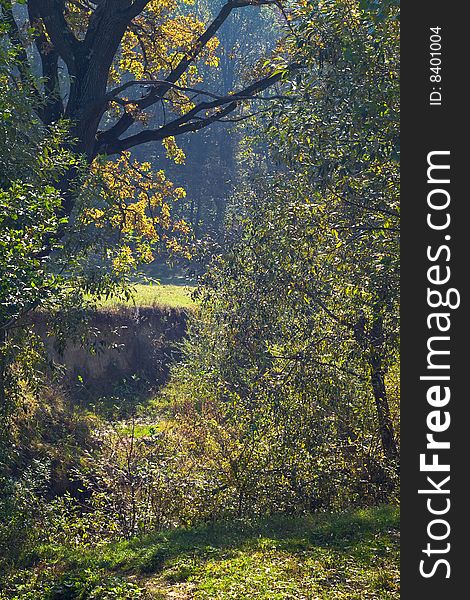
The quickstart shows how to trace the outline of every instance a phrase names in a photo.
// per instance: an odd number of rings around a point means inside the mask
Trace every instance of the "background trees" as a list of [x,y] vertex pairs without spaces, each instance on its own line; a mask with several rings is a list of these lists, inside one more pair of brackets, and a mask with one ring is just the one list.
[[[225,227],[226,208],[243,173],[244,168],[240,159],[243,151],[240,144],[244,136],[254,129],[253,119],[247,119],[248,115],[265,110],[268,103],[262,101],[254,104],[250,103],[239,109],[238,114],[228,116],[194,135],[180,136],[176,141],[185,154],[184,164],[176,164],[166,156],[165,150],[158,144],[136,147],[132,153],[140,160],[148,160],[157,168],[163,168],[168,177],[186,190],[186,197],[176,204],[173,209],[174,213],[189,223],[195,240],[207,246],[208,238],[219,244],[223,243]],[[221,44],[217,47],[218,66],[199,64],[199,71],[205,87],[212,90],[229,90],[256,77],[263,62],[275,51],[278,40],[282,34],[282,21],[279,12],[268,6],[262,7],[249,7],[232,13],[216,35]],[[204,20],[209,20],[211,3],[199,1],[195,7],[197,18]],[[159,106],[151,108],[152,118],[158,118]]]

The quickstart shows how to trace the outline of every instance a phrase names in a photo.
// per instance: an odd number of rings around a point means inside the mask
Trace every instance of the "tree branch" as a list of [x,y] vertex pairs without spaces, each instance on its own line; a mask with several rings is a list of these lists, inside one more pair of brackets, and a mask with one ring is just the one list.
[[131,6],[127,9],[126,13],[126,17],[130,19],[132,19],[139,15],[145,8],[150,1],[151,0],[134,0],[134,1]]
[[[24,82],[28,82],[29,87],[36,104],[35,108],[40,118],[44,123],[49,124],[61,117],[63,106],[56,93],[58,85],[57,66],[58,56],[44,35],[44,28],[39,16],[34,14],[34,7],[28,7],[30,24],[36,26],[37,32],[35,42],[42,64],[42,74],[44,81],[44,97],[39,86],[31,72],[29,60],[26,49],[21,38],[20,31],[13,14],[11,2],[5,2],[2,8],[2,16],[8,27],[7,33],[11,43],[17,51],[17,67]],[[43,51],[48,46],[48,52]]]
[[83,43],[85,50],[85,54],[89,55],[92,53],[97,41],[102,36],[101,26],[103,22],[112,19],[124,24],[127,26],[137,14],[142,11],[145,6],[151,0],[147,0],[139,3],[139,11],[134,15],[131,9],[135,5],[136,10],[138,8],[136,4],[129,6],[129,0],[102,0],[96,3],[96,8],[91,15]]
[[39,14],[38,14],[33,2],[28,5],[28,12],[30,25],[36,29],[35,43],[41,62],[44,85],[45,104],[44,109],[40,111],[40,117],[46,125],[58,120],[63,115],[64,107],[60,97],[58,67],[58,61],[59,57],[58,53],[47,38],[44,25]]
[[64,12],[64,0],[29,0],[28,4],[35,14],[40,16],[55,49],[60,55],[66,64],[71,76],[76,75],[76,61],[77,53],[80,43],[75,37],[68,25],[65,19]]
[[[119,153],[138,145],[152,141],[158,141],[170,136],[176,136],[184,133],[196,131],[207,126],[215,121],[219,121],[228,114],[232,112],[245,100],[259,99],[258,94],[273,85],[281,79],[282,74],[278,73],[264,78],[252,84],[239,92],[216,98],[211,101],[202,102],[198,104],[184,115],[157,129],[143,131],[123,139],[115,138],[111,140],[102,138],[97,144],[96,153],[113,154]],[[201,117],[200,113],[204,111],[212,111],[219,108],[223,109],[205,117]],[[298,66],[292,64],[291,69]]]
[[[181,59],[178,64],[160,84],[155,86],[145,97],[137,102],[138,110],[144,110],[161,100],[161,99],[181,77],[190,65],[201,53],[207,44],[226,21],[234,9],[250,6],[273,5],[277,5],[278,0],[229,0],[221,9],[216,17],[202,34],[197,39],[191,52]],[[128,130],[135,123],[135,117],[127,112],[109,130],[99,133],[98,135],[103,145],[110,144]],[[147,5],[146,0],[142,0],[141,4]]]
[[12,5],[10,0],[3,5],[1,5],[1,11],[3,14],[3,21],[7,24],[8,28],[7,34],[11,43],[17,51],[19,60],[18,68],[22,76],[25,74],[29,63],[26,51],[20,36],[19,29],[12,12]]
[[[108,91],[105,97],[105,101],[109,101],[114,100],[116,96],[130,87],[137,86],[147,87],[148,86],[160,86],[169,83],[165,80],[160,80],[150,79],[148,80],[135,80],[129,81]],[[197,95],[203,95],[215,99],[219,99],[223,97],[223,95],[217,94],[204,90],[188,87],[180,86],[176,84],[169,84],[172,89],[185,92],[191,92]],[[138,99],[133,102],[138,104]]]

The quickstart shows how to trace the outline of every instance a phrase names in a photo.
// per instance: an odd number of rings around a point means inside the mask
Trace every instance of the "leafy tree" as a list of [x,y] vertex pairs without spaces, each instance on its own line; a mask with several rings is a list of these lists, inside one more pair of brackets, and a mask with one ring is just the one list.
[[46,132],[40,127],[31,108],[31,98],[26,90],[14,86],[10,74],[16,63],[14,53],[5,51],[2,45],[0,60],[0,101],[1,123],[0,151],[1,155],[0,188],[0,326],[1,345],[0,392],[3,411],[5,409],[10,361],[9,354],[17,349],[16,344],[7,344],[9,331],[14,331],[19,319],[57,289],[57,277],[53,272],[46,272],[45,260],[41,258],[44,242],[59,227],[60,221],[57,210],[60,205],[61,197],[54,185],[65,170],[76,162],[71,154],[62,148],[65,133],[63,125],[57,124]]
[[299,48],[303,63],[309,66],[309,75],[299,82],[296,95],[313,100],[310,111],[302,100],[285,114],[286,126],[280,137],[281,152],[284,145],[289,160],[301,165],[297,170],[308,180],[315,182],[310,193],[320,230],[324,229],[326,235],[317,248],[322,257],[316,266],[320,275],[313,300],[337,323],[349,331],[367,365],[375,400],[383,450],[389,459],[396,460],[398,453],[385,386],[385,377],[391,361],[396,360],[398,328],[399,274],[399,81],[398,77],[399,57],[398,16],[396,3],[354,2],[346,0],[310,3],[293,13],[293,44]]
[[272,504],[282,505],[280,489],[292,499],[286,505],[314,508],[387,497],[395,482],[398,453],[396,398],[393,393],[398,353],[398,26],[396,6],[386,8],[351,0],[294,3],[291,7],[289,46],[293,59],[306,67],[290,79],[291,90],[267,123],[267,134],[279,164],[277,172],[266,170],[247,195],[239,237],[230,250],[211,265],[200,293],[204,310],[195,326],[187,353],[191,358],[184,370],[187,398],[197,397],[202,429],[215,413],[220,427],[237,424],[234,435],[243,449],[239,457],[253,456],[253,463],[242,472],[255,474],[251,497],[259,497],[269,487]]
[[[20,73],[28,79],[28,57],[39,57],[39,71],[44,85],[35,87],[35,94],[43,101],[39,115],[46,125],[65,117],[71,124],[71,136],[74,151],[85,156],[90,163],[96,156],[118,154],[147,142],[167,140],[170,145],[174,137],[189,132],[195,132],[227,116],[246,100],[255,98],[281,78],[279,74],[266,74],[250,84],[220,93],[199,89],[200,78],[197,63],[218,64],[216,49],[219,43],[215,36],[234,11],[249,6],[274,5],[276,0],[227,0],[207,27],[190,12],[191,0],[123,0],[88,2],[26,0],[27,14],[17,9],[16,2],[2,0],[2,18],[9,26],[8,31],[12,45],[17,48],[21,58]],[[73,193],[64,194],[62,210],[64,215],[70,215],[74,205]],[[157,119],[148,122],[148,111],[159,105],[162,109]],[[66,190],[74,173],[72,169],[61,186]],[[34,49],[27,49],[32,42]]]
[[[59,347],[74,336],[83,342],[86,332],[82,326],[88,310],[98,296],[113,294],[129,295],[128,275],[137,265],[151,261],[154,244],[164,245],[174,251],[183,250],[178,240],[187,234],[187,226],[181,221],[175,222],[170,216],[170,204],[184,193],[167,180],[162,172],[152,173],[148,164],[131,161],[125,154],[116,162],[94,165],[89,171],[82,158],[71,151],[68,123],[64,120],[45,126],[36,115],[41,109],[31,80],[26,83],[17,76],[24,66],[18,49],[2,43],[0,47],[0,333],[0,391],[2,442],[8,439],[9,419],[19,400],[47,382],[45,359],[40,342],[31,330],[30,313],[37,309],[47,310]],[[68,217],[62,210],[63,195],[61,184],[63,177],[71,168],[80,175],[81,189],[72,188],[76,199],[74,210]],[[149,209],[150,217],[138,208],[143,205]],[[128,171],[133,173],[134,184],[129,182]],[[140,189],[136,195],[136,181]]]

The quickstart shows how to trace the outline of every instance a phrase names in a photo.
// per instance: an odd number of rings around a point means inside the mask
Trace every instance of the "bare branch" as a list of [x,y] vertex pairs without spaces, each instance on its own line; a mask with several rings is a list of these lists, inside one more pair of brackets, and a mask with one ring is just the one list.
[[[196,131],[214,122],[219,121],[232,112],[245,100],[254,100],[259,99],[258,94],[273,85],[281,79],[282,73],[277,74],[263,78],[238,92],[200,103],[185,114],[162,127],[152,130],[145,130],[121,140],[117,138],[108,141],[108,138],[98,140],[96,153],[115,154],[147,142],[161,140],[169,136],[174,136],[191,131]],[[217,109],[221,110],[205,117],[200,116],[201,112],[213,111]],[[297,68],[297,65],[292,65],[290,69]]]
[[64,15],[64,4],[63,0],[29,0],[29,5],[34,12],[41,17],[47,32],[56,50],[63,59],[66,64],[69,72],[73,77],[76,73],[76,64],[77,54],[80,43],[74,35],[68,25]]
[[[150,86],[158,86],[169,83],[165,80],[159,80],[152,79],[148,80],[135,80],[129,81],[107,92],[104,100],[109,101],[113,100],[116,96],[130,87],[137,86],[147,87]],[[193,93],[197,95],[204,95],[214,99],[219,99],[225,96],[203,90],[190,87],[186,87],[175,84],[169,84],[171,88],[180,91]],[[138,100],[135,101],[137,104]]]
[[[138,109],[143,110],[160,101],[160,100],[182,76],[190,65],[201,53],[207,44],[214,36],[228,18],[234,9],[250,6],[277,5],[278,0],[229,0],[221,9],[216,17],[196,41],[191,52],[181,59],[177,66],[171,71],[167,77],[161,84],[156,86],[142,99],[138,103]],[[130,128],[135,123],[135,117],[127,112],[118,120],[116,124],[107,131],[100,134],[103,144],[110,142],[118,138]],[[142,3],[147,3],[142,0]]]

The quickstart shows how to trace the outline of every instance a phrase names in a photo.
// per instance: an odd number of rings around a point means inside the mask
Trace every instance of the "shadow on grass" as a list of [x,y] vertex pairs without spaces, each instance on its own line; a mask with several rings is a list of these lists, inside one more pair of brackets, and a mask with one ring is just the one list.
[[0,594],[0,599],[85,600],[89,598],[110,598],[122,600],[130,598],[147,598],[160,599],[177,598],[189,600],[196,590],[198,600],[228,599],[249,600],[254,596],[266,600],[365,600],[396,600],[399,596],[398,557],[398,509],[389,505],[345,513],[290,517],[280,516],[248,521],[235,520],[187,529],[180,529],[152,534],[142,538],[105,544],[94,548],[87,547],[73,548],[53,546],[41,548],[30,566],[18,571],[5,581],[7,596]]
[[206,561],[219,558],[226,559],[238,553],[269,549],[295,554],[313,550],[317,548],[330,549],[336,553],[345,554],[357,562],[367,564],[374,558],[387,551],[389,541],[397,538],[399,525],[398,509],[389,505],[333,515],[329,514],[299,517],[287,517],[279,516],[251,522],[238,520],[197,527],[185,530],[181,529],[153,534],[140,539],[136,538],[103,546],[97,551],[91,550],[81,554],[68,553],[63,557],[72,569],[83,568],[91,565],[111,571],[126,573],[149,574],[161,572],[163,568],[172,564],[180,558],[192,559],[200,565]]

